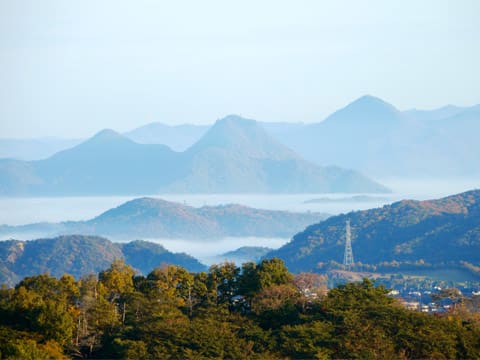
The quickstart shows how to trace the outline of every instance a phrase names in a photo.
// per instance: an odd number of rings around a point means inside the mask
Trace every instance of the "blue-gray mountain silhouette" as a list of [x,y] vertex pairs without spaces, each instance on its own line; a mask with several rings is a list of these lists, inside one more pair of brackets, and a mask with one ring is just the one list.
[[480,167],[475,165],[475,159],[480,158],[480,143],[476,136],[480,131],[480,106],[463,107],[448,106],[432,110],[413,110],[402,112],[381,99],[370,96],[363,96],[345,107],[337,111],[321,122],[312,124],[299,124],[283,132],[278,126],[268,124],[264,125],[277,139],[299,153],[303,158],[318,164],[331,164],[354,169],[379,177],[433,177],[437,176],[448,177],[479,176]]
[[385,187],[356,172],[336,167],[322,167],[305,161],[298,155],[269,136],[257,122],[234,116],[229,116],[216,122],[200,140],[184,152],[178,153],[163,145],[155,144],[139,144],[111,130],[103,130],[92,138],[71,149],[62,151],[45,160],[31,161],[0,160],[0,195],[89,195],[112,194],[149,194],[165,192],[200,193],[250,193],[273,192],[278,193],[299,192],[384,192],[388,191]]

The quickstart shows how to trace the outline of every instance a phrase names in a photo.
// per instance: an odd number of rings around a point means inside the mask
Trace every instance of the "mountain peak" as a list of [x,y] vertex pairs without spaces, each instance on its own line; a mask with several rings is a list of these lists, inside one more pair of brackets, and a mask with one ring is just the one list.
[[349,108],[353,108],[357,111],[373,110],[377,110],[381,109],[394,112],[399,112],[394,106],[379,98],[371,95],[367,94],[355,100],[346,106],[344,109]]
[[90,146],[94,145],[94,146],[118,143],[121,144],[133,144],[134,142],[128,138],[115,131],[111,129],[103,129],[87,140],[78,146],[83,146],[87,145]]
[[297,157],[294,152],[276,141],[268,135],[262,126],[256,121],[251,119],[247,119],[237,115],[229,115],[221,119],[217,120],[215,124],[211,127],[201,139],[188,150],[191,152],[215,148],[244,154],[252,158],[265,158],[269,157],[278,158],[292,158]]
[[256,120],[248,119],[235,114],[231,114],[217,120],[211,129],[215,131],[238,131],[255,133],[259,132],[263,132],[263,129]]
[[168,201],[163,199],[158,198],[146,197],[142,197],[140,198],[136,198],[126,202],[119,207],[132,208],[140,207],[156,209],[167,208],[177,207],[178,208],[189,208],[189,207],[180,203]]
[[248,124],[252,125],[257,123],[257,121],[250,119],[244,118],[239,115],[235,114],[229,114],[223,118],[216,121],[217,124],[229,123],[234,124],[242,124],[246,125]]
[[324,121],[324,123],[344,123],[349,125],[353,124],[363,126],[368,124],[377,125],[382,125],[398,121],[402,116],[401,112],[397,110],[394,106],[377,97],[370,95],[365,95],[350,103],[346,106],[327,117]]
[[115,130],[106,128],[98,132],[92,137],[89,139],[94,140],[92,139],[101,140],[109,140],[123,138],[126,138],[117,132]]

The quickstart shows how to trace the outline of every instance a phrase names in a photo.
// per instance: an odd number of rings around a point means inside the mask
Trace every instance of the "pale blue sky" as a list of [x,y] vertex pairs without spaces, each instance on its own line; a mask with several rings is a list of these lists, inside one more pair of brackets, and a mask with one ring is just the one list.
[[85,137],[107,127],[123,131],[154,121],[172,124],[185,123],[210,123],[227,114],[234,113],[264,121],[320,121],[331,112],[366,93],[380,97],[401,109],[439,107],[447,104],[472,105],[480,102],[480,1],[426,1],[317,1],[156,1],[138,0],[132,1],[0,0],[0,137],[25,137],[44,136]]

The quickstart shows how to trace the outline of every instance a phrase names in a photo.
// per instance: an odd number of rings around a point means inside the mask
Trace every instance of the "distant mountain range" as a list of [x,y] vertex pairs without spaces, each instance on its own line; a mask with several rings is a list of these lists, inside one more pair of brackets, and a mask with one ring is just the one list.
[[463,108],[450,106],[430,111],[413,110],[402,112],[380,99],[370,96],[364,96],[334,113],[320,123],[301,125],[286,132],[276,132],[274,137],[296,151],[306,159],[319,164],[331,164],[360,170],[372,176],[387,177],[397,176],[410,177],[429,177],[440,176],[447,177],[476,176],[480,175],[480,167],[474,165],[480,154],[480,146],[476,134],[480,133],[480,105]]
[[184,267],[191,271],[203,271],[207,268],[191,256],[181,253],[171,253],[160,245],[143,241],[135,241],[128,243],[114,243],[104,238],[93,236],[71,235],[48,239],[43,239],[28,241],[20,241],[16,240],[0,241],[0,284],[12,286],[24,277],[36,275],[48,272],[51,276],[59,277],[66,273],[71,274],[78,278],[90,274],[94,274],[109,267],[113,260],[122,259],[141,273],[146,274],[156,267],[166,264],[172,264]]
[[234,193],[367,192],[388,192],[385,187],[354,171],[333,167],[322,167],[308,162],[269,136],[257,122],[234,116],[229,116],[215,123],[199,141],[182,153],[175,152],[166,146],[158,144],[139,144],[111,130],[102,131],[90,139],[70,149],[59,152],[47,159],[38,161],[0,160],[0,195],[58,196],[67,195],[153,194],[162,192],[219,193]]
[[421,201],[405,200],[371,210],[359,211],[332,217],[317,224],[309,226],[306,230],[294,236],[291,241],[277,250],[268,253],[266,257],[278,257],[284,260],[291,271],[323,271],[330,262],[342,263],[344,253],[346,220],[350,220],[354,258],[357,266],[379,271],[397,273],[410,270],[421,271],[460,268],[480,277],[480,190],[475,190],[437,200]]
[[[423,177],[444,176],[455,177],[480,175],[480,168],[472,165],[480,154],[480,145],[475,136],[480,130],[480,105],[465,107],[449,105],[434,110],[417,110],[399,111],[392,105],[378,98],[367,95],[356,100],[327,117],[324,121],[308,124],[302,123],[258,122],[269,135],[292,149],[306,160],[324,166],[329,164],[358,170],[371,176],[388,177]],[[212,126],[187,124],[174,126],[156,122],[143,126],[122,135],[140,144],[163,144],[176,151],[184,151],[201,139]],[[0,158],[12,158],[26,160],[39,160],[54,155],[57,151],[64,150],[78,144],[80,140],[68,140],[43,138],[30,140],[16,139],[0,139]],[[29,171],[18,164],[12,171],[23,172],[27,177]]]
[[[304,158],[320,165],[332,164],[343,167],[355,169],[371,176],[386,177],[433,177],[438,176],[449,177],[480,176],[480,167],[474,165],[480,154],[480,145],[475,134],[480,133],[480,105],[461,107],[450,105],[431,110],[413,110],[400,111],[390,104],[378,98],[366,95],[360,98],[335,112],[320,122],[308,124],[298,123],[260,122],[268,134],[292,149]],[[164,130],[154,128],[159,125],[155,123],[148,125],[150,143],[173,144],[175,138],[181,138],[181,131],[172,127],[169,132],[170,138],[166,139],[161,135]],[[191,139],[193,144],[206,130],[205,126],[197,127],[190,125],[189,134],[196,134]],[[145,140],[138,137],[139,143]],[[153,139],[163,139],[158,142]]]
[[287,238],[311,224],[327,218],[327,214],[313,213],[297,213],[282,211],[262,210],[234,204],[217,206],[205,206],[197,208],[153,198],[140,198],[129,201],[98,216],[88,221],[70,221],[58,223],[40,223],[17,226],[0,225],[0,236],[5,237],[27,239],[68,234],[80,234],[106,236],[119,240],[125,240],[136,238],[213,239],[225,237],[246,237],[250,236],[265,237],[282,237]]
[[[338,166],[355,169],[372,176],[385,177],[431,177],[438,176],[451,177],[474,176],[480,175],[480,167],[473,165],[480,154],[480,144],[475,137],[480,131],[480,105],[465,107],[449,105],[433,110],[414,110],[399,111],[392,105],[378,98],[366,95],[356,100],[329,116],[321,122],[308,124],[300,123],[260,122],[268,134],[295,151],[305,159],[321,165],[334,164]],[[149,143],[157,143],[154,138],[163,139],[160,131],[155,131],[156,123],[145,126],[149,129]],[[191,125],[196,133],[192,138],[192,145],[206,129],[203,125],[197,129]],[[181,131],[174,133],[170,131],[171,139],[157,142],[169,145],[180,135]],[[144,142],[140,137],[138,142]]]

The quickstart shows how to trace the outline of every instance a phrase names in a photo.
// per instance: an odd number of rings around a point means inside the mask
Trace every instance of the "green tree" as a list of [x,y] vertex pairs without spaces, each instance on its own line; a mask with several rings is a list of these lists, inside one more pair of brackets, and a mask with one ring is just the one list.
[[271,259],[267,259],[262,261],[257,268],[257,274],[259,285],[259,290],[267,288],[274,285],[283,285],[292,283],[293,279],[293,275],[289,272],[282,259],[274,258]]
[[216,303],[221,304],[227,303],[231,298],[233,296],[237,294],[238,290],[238,285],[240,270],[233,262],[225,262],[218,265],[212,265],[209,270],[208,279],[208,283],[210,284],[210,288],[215,292],[216,297]]

